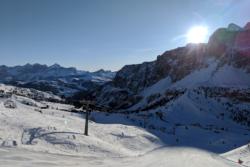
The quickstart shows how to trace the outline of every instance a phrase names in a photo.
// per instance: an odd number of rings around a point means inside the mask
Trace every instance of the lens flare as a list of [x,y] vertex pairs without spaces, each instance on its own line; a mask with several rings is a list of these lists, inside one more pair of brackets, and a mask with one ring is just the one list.
[[208,28],[205,26],[195,26],[191,28],[190,29],[187,34],[187,42],[190,43],[201,43],[206,42],[207,37],[208,33]]

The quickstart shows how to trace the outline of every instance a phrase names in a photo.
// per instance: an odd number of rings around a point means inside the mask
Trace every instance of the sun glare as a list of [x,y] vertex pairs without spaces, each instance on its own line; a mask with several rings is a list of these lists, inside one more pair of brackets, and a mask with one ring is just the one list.
[[208,28],[204,26],[195,26],[191,28],[190,29],[187,34],[187,42],[190,43],[202,43],[206,41],[207,36],[208,32]]

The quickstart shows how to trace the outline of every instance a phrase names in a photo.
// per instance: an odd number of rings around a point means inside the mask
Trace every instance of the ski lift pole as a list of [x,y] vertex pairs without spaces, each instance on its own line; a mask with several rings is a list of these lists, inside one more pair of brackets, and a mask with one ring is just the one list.
[[84,135],[87,136],[88,136],[88,129],[89,115],[90,112],[89,105],[87,105],[85,119],[85,128]]
[[88,125],[89,115],[89,111],[87,108],[86,112],[85,121],[85,130],[84,135],[87,136],[88,136]]

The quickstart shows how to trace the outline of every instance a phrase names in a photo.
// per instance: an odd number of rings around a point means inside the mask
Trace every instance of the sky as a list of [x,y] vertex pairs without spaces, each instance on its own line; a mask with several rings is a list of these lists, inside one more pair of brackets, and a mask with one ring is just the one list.
[[190,28],[196,26],[203,26],[207,27],[208,31],[205,42],[207,42],[209,35],[219,27],[225,27],[232,22],[237,24],[243,26],[250,21],[250,0],[0,0],[0,64],[11,66],[18,65],[23,65],[27,63],[37,63],[51,65],[55,63],[68,67],[75,67],[79,69],[93,71],[100,69],[116,71],[126,64],[135,64],[155,60],[157,56],[161,54],[167,50],[186,45],[188,41],[186,35]]

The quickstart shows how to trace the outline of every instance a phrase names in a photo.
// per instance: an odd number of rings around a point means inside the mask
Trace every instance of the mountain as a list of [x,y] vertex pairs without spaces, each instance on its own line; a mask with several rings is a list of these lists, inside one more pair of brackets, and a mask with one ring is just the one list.
[[[101,92],[97,98],[109,94],[114,94],[118,97],[120,93],[121,101],[137,101],[127,105],[127,107],[132,105],[139,101],[134,99],[145,98],[140,94],[153,87],[157,87],[156,84],[164,89],[157,88],[161,91],[164,91],[169,88],[179,87],[186,88],[202,86],[213,87],[213,86],[220,87],[248,88],[250,85],[250,38],[250,30],[247,25],[243,28],[231,23],[227,28],[221,28],[215,31],[211,36],[207,44],[187,44],[186,46],[168,51],[157,57],[156,61],[141,63],[143,64],[129,65],[124,66],[115,76],[112,82],[103,87]],[[108,103],[112,103],[112,96],[104,101],[102,97],[99,102],[109,106]],[[131,96],[139,96],[141,97],[134,98]],[[113,98],[119,101],[119,98]]]
[[76,69],[72,67],[68,68],[63,67],[58,64],[55,64],[50,66],[38,64],[27,64],[23,66],[8,67],[6,66],[0,66],[0,82],[28,88],[33,88],[44,91],[50,91],[58,95],[69,96],[81,90],[89,89],[102,84],[111,80],[114,76],[115,72],[100,70],[95,72],[81,71]]
[[[92,97],[100,106],[103,106],[114,112],[133,114],[129,117],[138,125],[165,135],[164,140],[168,138],[165,133],[176,134],[175,129],[180,129],[181,139],[186,138],[182,143],[185,146],[190,144],[187,140],[191,141],[193,137],[183,132],[182,137],[182,129],[186,127],[193,126],[198,128],[193,134],[206,135],[206,131],[214,131],[214,133],[230,133],[233,135],[224,141],[228,146],[227,150],[233,149],[248,142],[245,137],[249,138],[250,116],[250,32],[249,28],[241,28],[231,23],[228,28],[221,28],[215,31],[211,36],[207,44],[191,44],[168,51],[157,57],[155,61],[132,65],[126,65],[118,72],[112,81],[103,85]],[[219,152],[226,151],[216,144],[217,140],[210,140],[208,136],[204,141],[200,139],[200,145],[202,149],[208,149]],[[243,140],[239,142],[235,142],[233,138],[237,136],[241,136]],[[245,133],[239,129],[246,129]],[[207,147],[203,143],[208,143]],[[238,131],[233,130],[238,128]]]

